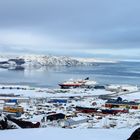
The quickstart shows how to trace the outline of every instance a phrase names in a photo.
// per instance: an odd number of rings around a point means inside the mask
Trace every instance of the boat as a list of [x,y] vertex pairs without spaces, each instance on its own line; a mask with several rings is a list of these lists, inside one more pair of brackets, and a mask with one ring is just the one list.
[[97,83],[97,82],[93,80],[89,80],[89,77],[88,77],[84,79],[75,80],[71,79],[68,81],[64,82],[58,85],[63,89],[74,88],[80,87],[84,87],[85,89],[85,87],[89,88],[90,87],[94,87]]

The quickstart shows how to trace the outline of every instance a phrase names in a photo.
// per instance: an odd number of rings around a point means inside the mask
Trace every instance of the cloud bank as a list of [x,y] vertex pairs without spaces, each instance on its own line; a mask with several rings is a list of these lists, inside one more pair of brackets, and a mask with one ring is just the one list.
[[104,1],[102,0],[62,0],[26,0],[22,1],[16,0],[5,0],[0,2],[0,51],[3,53],[25,53],[46,54],[67,55],[87,57],[97,57],[123,59],[140,59],[140,11],[139,7],[140,1],[136,0],[119,0],[115,1],[109,0]]

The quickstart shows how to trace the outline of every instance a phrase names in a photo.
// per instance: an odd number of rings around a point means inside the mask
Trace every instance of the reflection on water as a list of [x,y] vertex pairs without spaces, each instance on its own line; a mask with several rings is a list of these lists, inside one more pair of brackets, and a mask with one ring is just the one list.
[[88,77],[90,77],[90,79],[94,79],[98,82],[103,84],[116,83],[121,83],[136,84],[140,85],[140,63],[138,62],[120,62],[122,63],[112,64],[101,64],[93,66],[87,66],[67,67],[63,66],[51,67],[44,67],[40,69],[29,69],[22,71],[17,70],[11,71],[4,69],[0,69],[0,83],[15,84],[19,84],[35,86],[48,87],[57,87],[58,83],[62,82],[71,78],[78,79]]

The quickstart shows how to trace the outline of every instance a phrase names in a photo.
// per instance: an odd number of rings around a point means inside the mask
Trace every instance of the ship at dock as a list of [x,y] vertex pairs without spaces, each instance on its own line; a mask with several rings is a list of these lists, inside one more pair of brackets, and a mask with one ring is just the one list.
[[93,87],[98,83],[94,80],[89,80],[89,77],[86,77],[88,78],[75,80],[71,79],[69,80],[59,84],[59,85],[62,89],[77,88],[92,88]]

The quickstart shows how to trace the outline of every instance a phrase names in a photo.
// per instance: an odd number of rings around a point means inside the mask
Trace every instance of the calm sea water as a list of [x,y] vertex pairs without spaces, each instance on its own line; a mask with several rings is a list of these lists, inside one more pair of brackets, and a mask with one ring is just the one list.
[[134,84],[140,85],[140,62],[119,62],[121,63],[111,64],[104,64],[106,63],[97,64],[94,66],[87,66],[67,67],[62,67],[64,66],[56,67],[48,67],[40,69],[34,70],[15,71],[13,70],[0,69],[0,83],[15,84],[28,85],[32,86],[47,87],[57,87],[59,82],[60,83],[71,78],[75,79],[79,79],[88,77],[93,80],[94,79],[99,83],[104,84],[108,84],[112,83],[119,84]]

